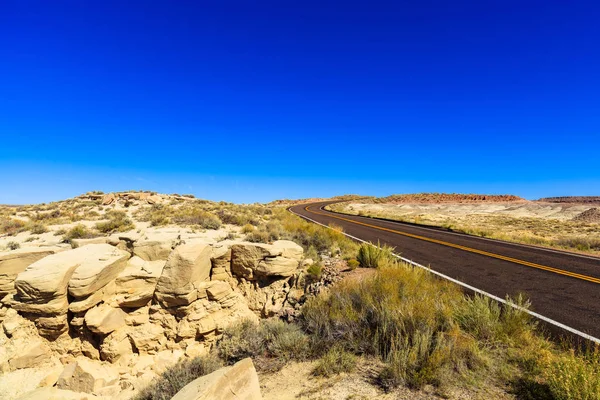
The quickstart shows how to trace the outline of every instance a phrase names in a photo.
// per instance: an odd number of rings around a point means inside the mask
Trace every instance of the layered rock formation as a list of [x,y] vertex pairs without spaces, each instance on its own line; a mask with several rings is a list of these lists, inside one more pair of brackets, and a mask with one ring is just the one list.
[[[48,375],[28,381],[29,389],[50,396],[58,396],[66,390],[100,396],[125,398],[129,397],[182,357],[193,357],[207,353],[224,329],[237,321],[275,315],[296,301],[301,291],[295,287],[301,268],[302,248],[293,242],[285,241],[263,244],[234,241],[211,242],[163,232],[155,235],[132,233],[109,238],[107,243],[87,244],[78,248],[59,252],[55,248],[8,257],[0,256],[0,276],[0,290],[4,296],[1,302],[0,363],[0,386],[23,374],[22,370],[46,368]],[[228,379],[226,373],[217,379]],[[69,394],[63,398],[78,398]]]

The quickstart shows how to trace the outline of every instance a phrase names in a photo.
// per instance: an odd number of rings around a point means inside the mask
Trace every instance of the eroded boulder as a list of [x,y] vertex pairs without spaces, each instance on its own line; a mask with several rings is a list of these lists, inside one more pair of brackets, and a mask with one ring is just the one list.
[[251,359],[247,358],[230,367],[225,367],[205,376],[199,378],[191,382],[178,392],[171,400],[262,400],[260,389],[259,379]]

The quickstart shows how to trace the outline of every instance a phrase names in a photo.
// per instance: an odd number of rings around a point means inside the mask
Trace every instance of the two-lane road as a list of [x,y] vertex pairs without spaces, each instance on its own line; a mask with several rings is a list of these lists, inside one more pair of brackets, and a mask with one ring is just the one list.
[[365,217],[345,215],[324,210],[324,206],[333,202],[321,202],[290,207],[290,211],[325,225],[334,224],[342,227],[345,233],[365,241],[385,243],[396,248],[396,252],[402,256],[469,285],[502,298],[523,292],[532,302],[532,309],[539,314],[600,339],[600,258],[493,240],[408,224],[381,220]]

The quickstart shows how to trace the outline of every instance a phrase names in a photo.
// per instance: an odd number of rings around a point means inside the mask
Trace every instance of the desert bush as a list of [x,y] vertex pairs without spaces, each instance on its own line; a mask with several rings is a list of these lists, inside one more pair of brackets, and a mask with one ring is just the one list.
[[354,270],[360,266],[360,262],[357,260],[353,258],[348,260],[347,259],[347,264],[349,269],[352,270]]
[[322,274],[322,265],[318,262],[316,262],[312,264],[307,268],[307,272],[312,279],[311,280],[313,281],[317,281],[321,278]]
[[215,215],[200,209],[193,209],[180,210],[183,212],[178,213],[172,217],[173,222],[178,224],[189,225],[196,225],[204,229],[219,229],[221,226],[221,222],[219,218]]
[[7,243],[6,248],[10,250],[16,250],[20,248],[21,247],[19,243],[14,241],[11,241]]
[[547,381],[548,386],[554,398],[558,400],[579,399],[600,399],[600,354],[598,348],[584,355],[576,355],[573,350],[564,353],[555,358],[544,372],[544,376]]
[[227,363],[232,364],[247,357],[252,357],[258,370],[275,370],[280,368],[287,362],[293,359],[300,360],[310,357],[310,342],[308,337],[296,324],[290,324],[274,319],[263,320],[258,324],[249,320],[242,321],[226,329],[221,339],[217,344],[218,353]]
[[247,234],[252,232],[256,229],[255,228],[253,225],[249,224],[246,224],[242,227],[241,231],[242,233]]
[[3,218],[0,222],[0,233],[7,234],[8,236],[12,236],[24,230],[26,225],[24,221],[7,218]]
[[334,346],[326,352],[318,361],[312,372],[312,374],[316,376],[329,377],[342,373],[348,373],[354,371],[356,367],[357,358],[354,354],[350,353],[340,346]]
[[318,337],[317,346],[322,350],[337,345],[352,353],[374,355],[385,361],[387,366],[382,372],[381,379],[384,384],[391,387],[401,384],[417,387],[427,384],[439,384],[441,377],[449,371],[472,370],[483,364],[476,341],[459,327],[454,318],[454,309],[462,303],[463,297],[459,289],[447,283],[436,280],[424,271],[404,266],[381,267],[374,277],[361,281],[342,282],[331,289],[329,294],[311,299],[303,307],[303,322],[306,329]]
[[109,233],[118,232],[122,232],[130,230],[135,228],[131,220],[128,218],[126,213],[121,211],[110,211],[105,214],[109,221],[101,222],[96,223],[96,229],[100,232],[105,234]]
[[395,261],[395,257],[393,255],[394,248],[386,245],[381,245],[378,241],[377,245],[370,243],[362,243],[358,251],[357,260],[362,268],[377,268],[385,262]]
[[582,251],[596,250],[600,250],[600,238],[584,237],[568,237],[555,240],[556,245],[566,248],[575,249]]
[[268,243],[269,241],[269,233],[263,230],[256,230],[247,234],[245,238],[246,241],[256,243]]
[[72,239],[80,239],[91,238],[96,236],[93,231],[92,231],[83,224],[78,224],[70,229],[64,233],[63,241],[70,243]]
[[213,356],[207,356],[205,357],[197,357],[190,360],[186,359],[169,368],[148,386],[142,390],[136,395],[135,400],[169,400],[186,385],[199,377],[210,374],[223,366],[221,361],[217,358]]
[[43,224],[38,222],[33,224],[28,227],[31,233],[36,235],[45,233],[48,231],[47,227]]

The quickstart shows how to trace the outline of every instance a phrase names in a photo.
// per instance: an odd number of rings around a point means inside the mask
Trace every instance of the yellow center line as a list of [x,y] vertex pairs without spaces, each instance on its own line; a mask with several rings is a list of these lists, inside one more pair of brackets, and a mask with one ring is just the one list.
[[305,211],[316,214],[322,215],[356,224],[413,238],[454,248],[482,255],[515,263],[526,266],[551,272],[591,282],[600,284],[600,278],[598,278],[560,269],[517,259],[464,246],[422,236],[399,231],[341,217],[312,210],[309,210],[309,206],[305,206]]

